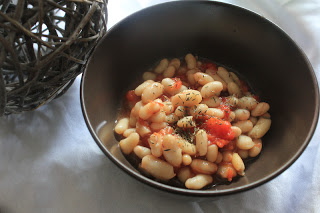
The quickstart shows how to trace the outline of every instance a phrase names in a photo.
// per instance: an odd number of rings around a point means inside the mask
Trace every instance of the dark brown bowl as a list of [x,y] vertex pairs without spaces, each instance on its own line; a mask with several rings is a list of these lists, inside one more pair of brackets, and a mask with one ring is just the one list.
[[[126,18],[111,29],[100,42],[91,57],[82,78],[81,87],[81,101],[84,118],[93,137],[100,148],[116,165],[135,178],[154,187],[168,191],[186,195],[209,196],[228,194],[242,191],[255,187],[272,179],[288,168],[301,154],[308,144],[315,130],[319,112],[319,92],[316,78],[313,70],[307,58],[303,52],[291,38],[277,26],[259,15],[239,7],[223,3],[199,1],[184,1],[160,4],[140,11]],[[272,125],[270,132],[264,137],[263,150],[259,158],[246,168],[246,175],[228,185],[219,185],[213,188],[205,190],[190,190],[171,186],[154,181],[140,174],[124,157],[118,147],[118,141],[114,138],[113,130],[118,108],[125,92],[129,87],[143,72],[157,61],[165,57],[180,57],[190,52],[213,60],[236,70],[244,76],[271,107]]]

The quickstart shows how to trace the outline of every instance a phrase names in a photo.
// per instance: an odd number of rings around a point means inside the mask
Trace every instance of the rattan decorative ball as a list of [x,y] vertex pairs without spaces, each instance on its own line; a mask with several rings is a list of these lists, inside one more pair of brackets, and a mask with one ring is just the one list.
[[106,31],[107,13],[106,8],[107,0],[0,0],[0,116],[27,111],[33,110],[53,99],[62,95],[71,85],[75,79],[83,70],[85,64],[91,51]]

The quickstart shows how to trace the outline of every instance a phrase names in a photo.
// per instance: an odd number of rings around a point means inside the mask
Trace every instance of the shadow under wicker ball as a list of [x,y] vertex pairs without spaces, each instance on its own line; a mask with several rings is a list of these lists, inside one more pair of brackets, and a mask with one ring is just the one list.
[[60,0],[56,1],[50,0],[0,0],[0,116],[32,110],[61,95],[70,87],[74,80],[83,70],[84,66],[91,51],[106,31],[107,13],[106,6],[108,0]]

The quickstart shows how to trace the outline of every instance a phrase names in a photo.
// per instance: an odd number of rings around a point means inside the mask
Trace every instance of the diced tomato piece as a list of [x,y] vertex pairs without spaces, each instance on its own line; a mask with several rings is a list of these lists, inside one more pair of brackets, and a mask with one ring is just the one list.
[[228,168],[227,174],[227,178],[229,182],[231,182],[233,177],[233,170],[230,168]]
[[158,133],[163,136],[170,134],[174,133],[173,132],[173,128],[171,127],[167,127],[165,128],[160,130]]
[[135,103],[139,101],[140,99],[140,97],[136,95],[134,90],[129,90],[126,95],[126,99],[130,102],[134,102]]
[[223,139],[221,139],[219,138],[216,143],[219,148],[223,148],[224,146],[228,145],[230,141]]
[[207,134],[208,141],[210,142],[210,146],[212,144],[216,144],[216,137],[211,134]]
[[176,89],[180,89],[182,85],[182,80],[181,82],[180,78],[172,78],[175,82],[176,83],[172,86]]
[[208,132],[214,135],[219,138],[227,140],[233,140],[234,138],[234,133],[231,128],[231,123],[227,121],[224,121],[220,119],[215,117],[212,117],[206,121],[205,128],[207,131]]
[[228,140],[222,139],[210,134],[207,134],[208,140],[210,145],[215,144],[220,148],[222,148],[228,145],[231,142]]
[[[224,112],[224,116],[223,119],[228,120],[230,115],[231,111],[230,107],[224,104],[221,104],[219,108]],[[224,97],[223,99],[225,99]]]

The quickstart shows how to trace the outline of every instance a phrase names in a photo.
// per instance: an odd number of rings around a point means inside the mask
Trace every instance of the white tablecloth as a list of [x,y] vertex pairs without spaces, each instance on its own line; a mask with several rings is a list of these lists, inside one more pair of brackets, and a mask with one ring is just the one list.
[[[261,186],[246,192],[214,199],[199,199],[195,201],[188,201],[161,191],[153,189],[132,178],[115,166],[102,152],[95,143],[86,127],[81,111],[79,95],[80,78],[78,77],[74,84],[64,96],[42,107],[36,111],[0,118],[0,212],[4,213],[69,212],[67,213],[130,212],[241,212],[320,212],[320,154],[320,131],[318,127],[312,140],[303,154],[289,169],[273,180]],[[284,29],[302,48],[310,59],[319,80],[320,72],[320,10],[320,0],[231,0],[227,2],[250,9],[266,17]],[[108,5],[109,13],[109,27],[128,15],[143,8],[164,1],[154,0],[110,0]]]

